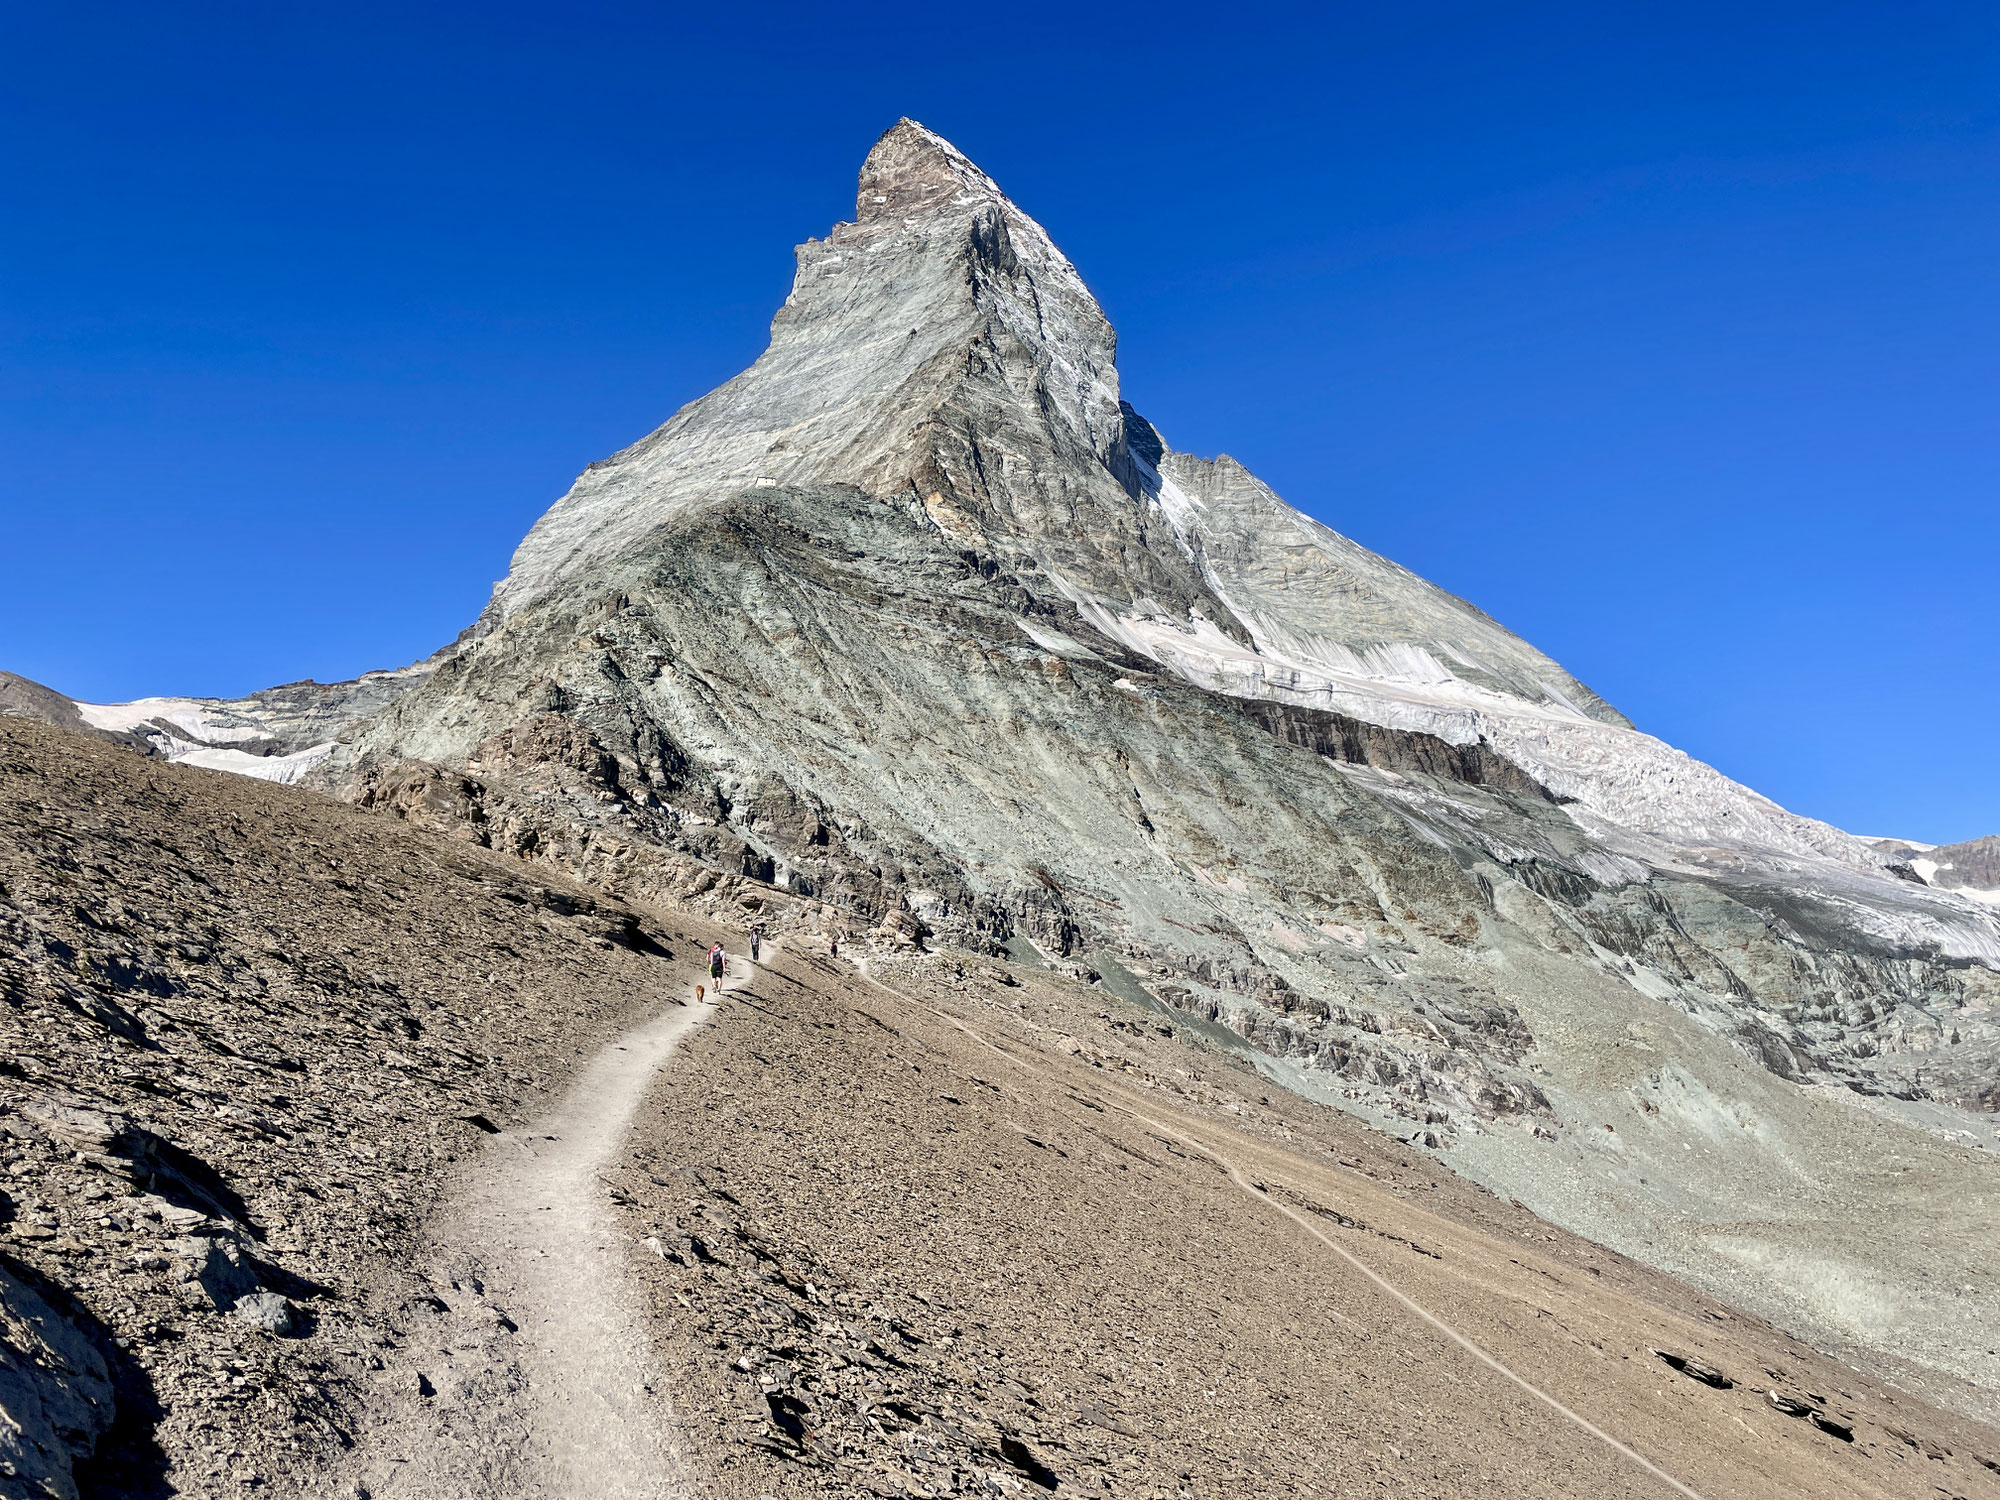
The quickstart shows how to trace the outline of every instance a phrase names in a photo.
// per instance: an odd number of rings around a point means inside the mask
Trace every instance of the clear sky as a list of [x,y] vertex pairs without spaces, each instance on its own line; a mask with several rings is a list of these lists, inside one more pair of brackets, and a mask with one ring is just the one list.
[[100,5],[12,7],[0,56],[0,665],[88,699],[235,693],[307,675],[328,681],[424,656],[472,619],[522,533],[585,464],[629,442],[754,358],[789,281],[791,246],[851,211],[854,172],[875,135],[906,113],[953,139],[1053,231],[1119,327],[1124,392],[1181,449],[1235,454],[1301,508],[1468,598],[1542,647],[1647,728],[1788,805],[1857,831],[1943,841],[2000,831],[2000,509],[2000,9],[1988,4],[1844,4],[894,5]]

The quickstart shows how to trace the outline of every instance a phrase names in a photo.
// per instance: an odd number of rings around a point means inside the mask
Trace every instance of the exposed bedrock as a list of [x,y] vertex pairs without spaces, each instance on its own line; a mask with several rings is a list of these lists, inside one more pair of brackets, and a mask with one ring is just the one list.
[[89,1460],[114,1419],[116,1404],[111,1373],[96,1341],[79,1321],[69,1297],[30,1272],[0,1257],[0,1415],[0,1496],[31,1500],[77,1500],[77,1467]]
[[[838,487],[767,487],[666,529],[613,571],[549,593],[446,662],[369,727],[345,763],[349,795],[486,844],[580,870],[620,863],[664,891],[711,867],[833,904],[860,924],[993,952],[1019,934],[1059,959],[1113,949],[1164,987],[1158,996],[1295,1055],[1324,1053],[1353,1076],[1357,1005],[1409,1046],[1511,1068],[1526,1044],[1513,1008],[1465,957],[1526,942],[1566,962],[1615,973],[1711,1024],[1780,1076],[1830,1075],[1858,1087],[1991,1107],[1994,975],[1981,964],[1862,943],[1833,904],[1757,882],[1656,872],[1596,846],[1530,777],[1490,751],[1292,706],[1231,698],[1177,681],[1100,635],[1045,581],[989,568],[942,536],[917,504]],[[1461,1059],[1434,1086],[1476,1116],[1475,1100],[1533,1098],[1527,1078],[1464,1084]],[[1411,1054],[1394,1077],[1422,1077],[1428,1066]]]

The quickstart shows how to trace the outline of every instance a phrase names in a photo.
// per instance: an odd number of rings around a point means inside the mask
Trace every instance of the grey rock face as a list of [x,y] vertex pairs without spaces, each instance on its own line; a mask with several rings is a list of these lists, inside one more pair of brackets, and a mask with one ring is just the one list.
[[[527,536],[487,612],[457,645],[378,688],[220,706],[274,735],[339,737],[313,774],[365,804],[635,891],[692,892],[723,870],[811,898],[877,937],[1038,956],[1202,1027],[1287,1085],[1381,1123],[1549,1216],[1830,1338],[1884,1349],[1894,1328],[1905,1358],[2000,1384],[2000,1305],[1939,1303],[1907,1248],[1827,1229],[1827,1204],[1865,1223],[1912,1142],[1950,1141],[1966,1183],[1990,1180],[1985,1115],[2000,1107],[2000,918],[1976,901],[1908,879],[1890,854],[1781,808],[1641,732],[1557,664],[1472,607],[1293,511],[1233,461],[1179,455],[1120,397],[1110,325],[1049,237],[949,144],[906,120],[882,138],[863,167],[855,220],[802,247],[795,286],[756,365],[584,475]],[[1930,1266],[1991,1287],[1972,1194],[1931,1204]]]
[[2000,890],[2000,834],[1940,847],[1936,851],[1941,879],[1936,883],[1950,887],[1968,887],[1989,890]]
[[0,672],[0,715],[33,719],[83,733],[91,732],[74,702],[40,684],[10,672]]
[[879,140],[862,169],[854,220],[799,248],[794,289],[772,324],[771,346],[750,370],[682,410],[651,436],[588,470],[527,535],[489,613],[504,617],[626,555],[653,535],[749,488],[846,485],[869,495],[907,497],[945,540],[1010,568],[1023,561],[1130,605],[1146,598],[1177,612],[1194,605],[1225,618],[1169,529],[1133,503],[1138,479],[1127,456],[1110,326],[1075,270],[1044,232],[953,146],[906,120]]
[[1947,845],[1934,846],[1912,845],[1896,840],[1875,840],[1874,846],[1916,878],[1935,888],[1980,894],[1990,901],[2000,901],[2000,834]]
[[75,1465],[88,1458],[111,1423],[115,1409],[111,1379],[103,1357],[83,1333],[34,1288],[0,1260],[0,1495],[47,1500],[76,1500]]

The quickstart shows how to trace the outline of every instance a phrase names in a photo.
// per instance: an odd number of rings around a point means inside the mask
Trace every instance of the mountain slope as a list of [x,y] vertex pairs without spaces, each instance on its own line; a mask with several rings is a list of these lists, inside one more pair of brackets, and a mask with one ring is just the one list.
[[[496,1130],[533,1114],[587,1046],[601,1045],[677,991],[711,933],[686,934],[557,876],[293,789],[146,759],[92,736],[0,718],[0,1223],[0,1474],[0,1495],[57,1495],[77,1459],[85,1493],[110,1499],[235,1493],[251,1482],[309,1495],[306,1468],[351,1436],[367,1405],[370,1379],[417,1289],[402,1268],[428,1207],[454,1169]],[[63,1317],[42,1344],[96,1351],[105,1397],[95,1426],[67,1420],[70,1451],[23,1452],[13,1434],[36,1429],[30,1392],[60,1366],[21,1337],[24,1285],[40,1284]]]
[[[873,960],[861,977],[816,955],[782,949],[690,1046],[685,1074],[662,1082],[618,1182],[632,1231],[660,1244],[647,1269],[675,1390],[687,1393],[690,1443],[722,1496],[1038,1492],[1035,1470],[1061,1494],[1244,1496],[1392,1492],[1434,1496],[1670,1496],[1670,1479],[1710,1498],[2000,1491],[1981,1429],[1950,1425],[1749,1319],[1453,1179],[1417,1153],[1267,1085],[1223,1048],[1199,1046],[1153,1013],[1058,977],[916,953]],[[1764,1392],[1828,1388],[1828,1398],[1861,1418],[1853,1444],[1779,1411]],[[1427,1323],[1398,1292],[1662,1472],[1650,1472]],[[1699,1357],[1734,1385],[1718,1390],[1667,1366],[1652,1350]]]
[[[1296,1091],[1355,1111],[1566,1224],[1842,1345],[2000,1388],[2000,1317],[1980,1215],[2000,1086],[2000,912],[1913,879],[1884,851],[1780,808],[1637,729],[1554,662],[1470,606],[1293,511],[1233,461],[1176,454],[1120,395],[1112,331],[1081,279],[1040,228],[948,143],[906,120],[882,137],[863,166],[855,220],[801,248],[797,282],[756,365],[584,476],[529,533],[489,607],[463,639],[419,667],[345,688],[197,708],[224,729],[262,725],[275,752],[316,755],[309,775],[365,805],[643,895],[704,897],[723,875],[759,881],[825,928],[1043,961],[1199,1027]],[[1931,1215],[1923,1246],[1859,1230],[1892,1203]],[[1901,1198],[1909,1160],[1928,1163],[1918,1196]]]
[[[1710,1497],[1998,1495],[1996,1433],[1857,1375],[1769,1327],[1495,1200],[1359,1123],[1273,1089],[1232,1051],[1073,979],[913,951],[857,970],[798,943],[768,953],[652,1089],[633,1137],[587,1177],[597,1274],[635,1283],[652,1315],[620,1368],[653,1369],[674,1410],[663,1439],[688,1456],[699,1496],[988,1490],[1265,1496],[1397,1480],[1439,1495],[1659,1494],[1664,1483],[1612,1442]],[[494,1482],[440,1491],[413,1487],[399,1412],[450,1432],[580,1400],[574,1385],[522,1382],[519,1351],[582,1317],[573,1287],[532,1300],[435,1261],[434,1206],[495,1161],[517,1165],[539,1145],[523,1128],[582,1071],[681,1009],[706,943],[741,931],[626,903],[300,790],[137,757],[92,736],[0,722],[0,1113],[7,1173],[0,1315],[0,1492],[120,1500],[177,1494],[348,1494],[359,1463],[375,1496],[520,1497],[548,1431],[503,1429]],[[809,923],[813,904],[729,881],[701,898],[754,899]],[[1395,1298],[1399,1290],[1535,1387],[1524,1390]],[[1655,1348],[1720,1370],[1722,1389],[1664,1363]],[[635,1477],[607,1473],[576,1492],[612,1493]],[[1545,1404],[1558,1398],[1612,1443]]]

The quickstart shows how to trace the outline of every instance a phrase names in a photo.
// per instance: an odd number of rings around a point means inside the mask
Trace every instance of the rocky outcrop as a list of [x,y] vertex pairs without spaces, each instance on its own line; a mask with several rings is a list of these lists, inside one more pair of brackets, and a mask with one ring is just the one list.
[[91,1456],[115,1415],[115,1401],[109,1369],[99,1348],[60,1307],[61,1293],[45,1295],[36,1278],[0,1257],[0,1472],[0,1495],[13,1500],[77,1500],[76,1467]]
[[1421,732],[1398,731],[1341,715],[1269,701],[1248,701],[1234,708],[1252,722],[1259,724],[1281,740],[1334,760],[1419,775],[1435,780],[1459,781],[1553,801],[1561,800],[1483,741],[1464,746]]
[[1974,894],[1985,900],[2000,902],[2000,834],[1941,846],[1915,845],[1888,839],[1873,841],[1875,847],[1892,860],[1899,870],[1907,870],[1912,878],[1936,888]]
[[13,673],[0,671],[0,717],[26,718],[78,733],[107,739],[146,754],[155,753],[152,744],[142,735],[98,729],[86,721],[78,704],[49,688]]

